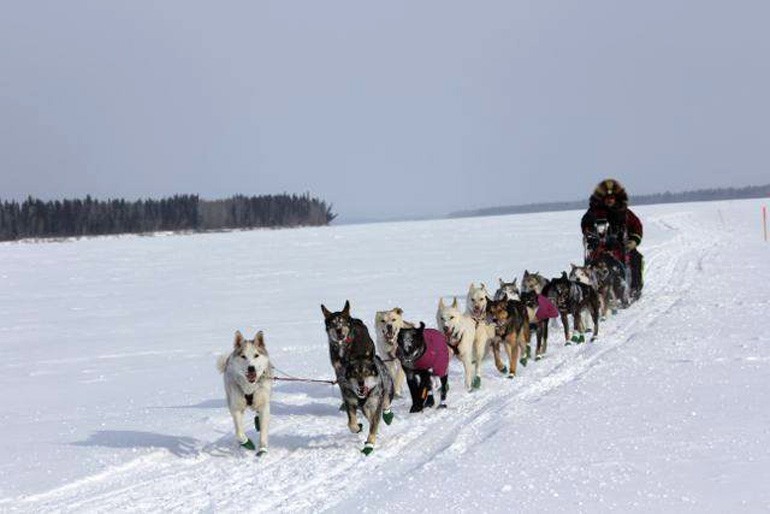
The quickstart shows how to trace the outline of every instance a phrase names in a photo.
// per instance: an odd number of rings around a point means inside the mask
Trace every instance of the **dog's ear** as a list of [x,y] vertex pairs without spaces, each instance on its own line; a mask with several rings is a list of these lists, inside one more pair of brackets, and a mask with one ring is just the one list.
[[350,315],[350,303],[347,299],[343,308],[342,313],[345,317],[349,317]]
[[566,271],[563,271],[561,277],[563,279],[568,279],[568,277]]
[[454,297],[453,299],[452,308],[458,308],[458,302],[457,297]]
[[328,319],[332,314],[322,303],[321,305],[321,309],[325,319]]
[[529,274],[528,270],[525,269],[524,275],[525,279]]
[[421,335],[424,331],[425,327],[425,323],[421,321],[419,326],[417,330]]
[[404,315],[403,314],[403,310],[400,307],[397,307],[393,310],[400,316]]
[[517,276],[512,282],[512,286],[515,287],[517,287]]
[[469,286],[469,292],[474,290],[475,288],[475,286],[474,282],[471,282]]
[[262,348],[263,349],[265,348],[263,331],[258,331],[256,335],[254,340],[258,347]]
[[574,271],[578,266],[577,267],[574,263],[570,263],[571,269],[572,270]]
[[498,279],[500,287],[504,286],[505,284],[504,280],[503,279],[499,277]]
[[236,331],[235,333],[234,340],[234,349],[240,349],[244,341],[243,336],[240,331]]
[[446,307],[443,300],[443,297],[439,299],[439,303],[438,306],[439,310],[444,310]]
[[480,289],[484,290],[486,293],[487,289],[484,283],[480,283]]

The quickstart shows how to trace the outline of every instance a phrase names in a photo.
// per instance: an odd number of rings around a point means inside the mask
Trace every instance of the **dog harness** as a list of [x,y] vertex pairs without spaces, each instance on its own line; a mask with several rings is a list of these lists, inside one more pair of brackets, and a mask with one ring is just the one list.
[[449,348],[445,336],[438,330],[428,328],[423,331],[423,336],[426,348],[424,354],[414,363],[414,368],[420,370],[431,370],[434,376],[442,377],[447,375],[449,360]]
[[575,282],[570,281],[570,291],[569,298],[572,303],[576,305],[580,304],[584,298],[583,291],[579,284]]

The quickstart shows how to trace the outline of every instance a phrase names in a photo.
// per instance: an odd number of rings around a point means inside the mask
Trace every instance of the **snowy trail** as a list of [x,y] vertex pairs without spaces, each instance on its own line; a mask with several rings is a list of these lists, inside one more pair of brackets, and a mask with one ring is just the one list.
[[[279,384],[274,388],[274,411],[270,455],[260,460],[233,447],[229,416],[217,416],[216,425],[222,437],[210,443],[192,438],[184,455],[176,456],[162,449],[44,493],[0,501],[2,510],[41,511],[45,510],[102,512],[139,510],[156,511],[224,510],[281,511],[320,511],[344,504],[353,506],[360,491],[367,491],[373,503],[413,473],[433,470],[469,454],[495,435],[508,420],[524,415],[529,405],[576,380],[647,329],[660,316],[677,304],[696,278],[704,258],[714,251],[726,234],[720,228],[708,229],[693,215],[674,213],[649,221],[663,225],[675,235],[664,242],[645,248],[648,270],[644,296],[638,303],[602,324],[600,342],[564,348],[561,328],[550,330],[549,356],[537,363],[530,363],[514,381],[496,375],[491,362],[485,362],[482,390],[471,394],[461,391],[459,365],[453,361],[451,372],[450,409],[409,416],[407,400],[396,401],[394,424],[381,429],[376,452],[366,459],[358,451],[364,438],[347,432],[344,414],[337,412],[338,396],[319,385],[302,386]],[[260,500],[254,504],[244,503],[244,491]]]

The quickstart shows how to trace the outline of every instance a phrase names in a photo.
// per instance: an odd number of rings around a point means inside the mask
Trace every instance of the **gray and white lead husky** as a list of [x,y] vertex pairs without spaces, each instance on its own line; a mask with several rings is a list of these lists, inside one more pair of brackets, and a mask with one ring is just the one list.
[[363,353],[359,352],[353,354],[345,364],[344,373],[345,381],[340,383],[342,393],[348,416],[348,426],[351,432],[358,433],[362,431],[362,427],[357,418],[357,411],[361,411],[369,424],[369,432],[362,453],[369,455],[373,452],[378,432],[380,418],[389,426],[393,419],[391,404],[394,394],[394,382],[384,362],[377,356],[372,353]]
[[258,332],[253,340],[246,340],[240,332],[236,330],[233,351],[228,355],[219,357],[217,367],[224,376],[224,383],[228,407],[233,419],[236,438],[243,448],[255,450],[254,443],[245,435],[243,421],[244,413],[248,407],[257,412],[255,419],[255,428],[260,432],[257,456],[261,456],[268,452],[268,429],[270,418],[270,401],[272,386],[272,371],[262,332]]

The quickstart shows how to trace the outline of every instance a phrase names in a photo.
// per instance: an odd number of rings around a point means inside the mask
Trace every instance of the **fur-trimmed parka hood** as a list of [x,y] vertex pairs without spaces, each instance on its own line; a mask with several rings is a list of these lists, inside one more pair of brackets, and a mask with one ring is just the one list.
[[604,206],[604,201],[605,197],[611,195],[615,196],[616,201],[614,209],[620,211],[626,210],[628,206],[628,196],[624,187],[615,179],[605,179],[598,184],[590,198],[590,207],[597,207]]

